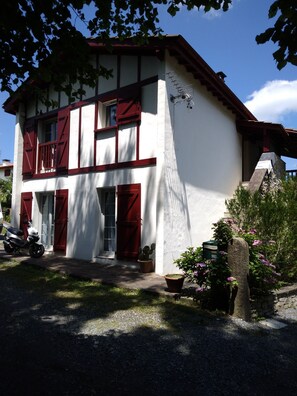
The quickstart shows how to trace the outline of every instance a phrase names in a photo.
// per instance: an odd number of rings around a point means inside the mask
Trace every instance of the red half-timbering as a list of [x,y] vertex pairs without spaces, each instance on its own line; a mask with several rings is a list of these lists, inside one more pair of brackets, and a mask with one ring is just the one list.
[[137,259],[141,237],[141,184],[131,184],[129,185],[119,185],[117,193],[118,193],[117,216],[117,258],[122,259]]

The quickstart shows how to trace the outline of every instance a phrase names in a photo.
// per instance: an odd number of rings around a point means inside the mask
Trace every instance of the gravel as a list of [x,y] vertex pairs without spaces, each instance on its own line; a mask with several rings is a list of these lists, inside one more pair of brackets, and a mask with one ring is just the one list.
[[279,313],[278,319],[286,323],[287,327],[277,330],[269,329],[262,325],[222,316],[198,314],[191,319],[179,319],[178,314],[173,318],[170,312],[153,308],[144,311],[137,308],[122,310],[114,309],[102,315],[77,303],[69,304],[57,299],[46,299],[35,292],[16,285],[12,280],[2,277],[0,271],[0,395],[154,395],[229,395],[295,395],[297,391],[297,350],[297,320],[296,311]]

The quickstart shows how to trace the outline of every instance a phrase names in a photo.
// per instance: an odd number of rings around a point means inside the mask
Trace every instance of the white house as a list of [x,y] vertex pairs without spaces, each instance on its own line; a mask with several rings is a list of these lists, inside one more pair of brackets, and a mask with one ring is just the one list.
[[11,161],[7,159],[3,159],[2,164],[0,164],[0,179],[6,179],[10,177],[12,175],[13,171],[13,163],[9,162]]
[[100,77],[95,88],[84,87],[87,95],[70,105],[66,96],[48,88],[48,96],[58,102],[58,108],[51,110],[26,91],[26,96],[13,95],[4,103],[4,110],[16,116],[12,222],[16,225],[25,217],[32,217],[34,223],[40,231],[46,248],[72,257],[96,261],[100,266],[100,258],[123,260],[133,260],[137,258],[139,246],[156,242],[156,273],[163,274],[174,270],[173,262],[187,246],[198,245],[212,237],[211,225],[223,216],[225,209],[225,199],[232,196],[236,188],[242,181],[249,180],[262,152],[272,151],[279,155],[297,156],[296,131],[285,130],[281,125],[259,122],[226,85],[220,73],[216,74],[181,36],[166,36],[162,39],[151,38],[148,44],[139,46],[129,40],[123,41],[112,39],[113,53],[108,52],[103,44],[91,39],[89,43],[93,50],[94,64],[113,69],[113,77],[108,80]]

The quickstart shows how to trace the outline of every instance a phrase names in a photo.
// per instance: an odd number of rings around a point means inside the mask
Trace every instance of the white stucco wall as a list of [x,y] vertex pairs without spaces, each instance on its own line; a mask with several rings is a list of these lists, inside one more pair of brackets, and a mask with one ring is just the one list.
[[117,58],[116,56],[108,55],[103,55],[99,56],[99,63],[108,70],[113,70],[113,71],[112,78],[111,76],[108,80],[100,75],[99,79],[99,94],[116,89],[117,85]]
[[140,159],[155,157],[157,152],[158,121],[158,116],[157,118],[158,110],[158,82],[142,87],[142,99],[141,103],[142,109],[141,119],[140,138],[139,155]]
[[80,167],[88,167],[94,165],[94,130],[95,108],[95,104],[91,104],[86,106],[81,107],[81,133],[80,156]]
[[225,199],[231,196],[241,180],[242,171],[241,156],[241,140],[236,131],[234,115],[226,110],[204,87],[190,79],[183,69],[170,59],[167,71],[173,71],[178,77],[178,84],[193,94],[194,108],[188,110],[186,102],[173,103],[169,100],[170,94],[177,95],[176,88],[169,77],[167,80],[167,95],[168,106],[166,114],[165,139],[166,143],[164,158],[164,264],[164,272],[176,271],[173,261],[189,246],[200,246],[202,242],[212,238],[212,224],[217,221],[223,216],[225,209]]
[[38,194],[46,192],[53,192],[59,189],[68,189],[68,222],[67,245],[66,256],[90,260],[97,256],[102,248],[101,228],[102,228],[99,203],[98,190],[100,188],[114,187],[123,184],[128,184],[141,183],[141,194],[142,244],[149,244],[155,241],[156,227],[156,217],[155,219],[157,194],[156,185],[156,167],[146,167],[148,168],[126,169],[101,173],[96,173],[40,180],[36,181],[32,180],[24,182],[22,192],[33,192],[33,198],[32,215],[35,226],[41,228],[41,214],[38,199]]

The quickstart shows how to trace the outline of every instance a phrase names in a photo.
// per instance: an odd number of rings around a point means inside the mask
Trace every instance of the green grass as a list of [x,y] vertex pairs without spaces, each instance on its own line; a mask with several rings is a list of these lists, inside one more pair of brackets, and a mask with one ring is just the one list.
[[17,286],[40,295],[41,301],[45,298],[50,299],[54,299],[64,306],[82,310],[86,309],[95,312],[98,317],[107,317],[113,313],[120,310],[132,310],[137,313],[142,314],[156,314],[161,315],[163,320],[167,326],[173,329],[181,326],[188,322],[199,324],[209,314],[200,310],[198,306],[190,299],[182,299],[175,301],[173,297],[169,298],[156,295],[138,290],[127,289],[104,285],[96,282],[81,280],[44,269],[20,263],[16,260],[4,261],[0,259],[0,278],[6,277]]

